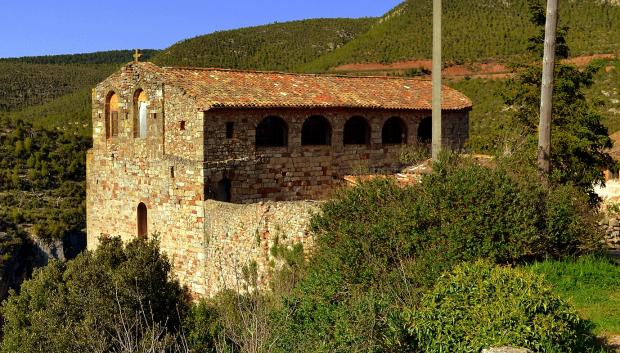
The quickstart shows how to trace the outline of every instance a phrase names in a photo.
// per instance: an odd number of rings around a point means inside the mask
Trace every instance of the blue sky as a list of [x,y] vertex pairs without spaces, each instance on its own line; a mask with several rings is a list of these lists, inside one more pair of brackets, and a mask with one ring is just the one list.
[[115,49],[150,48],[162,49],[182,39],[221,30],[308,18],[327,17],[355,17],[380,16],[398,4],[401,0],[205,0],[134,0],[111,0],[105,1],[79,0],[3,0],[0,19],[0,57],[78,53]]

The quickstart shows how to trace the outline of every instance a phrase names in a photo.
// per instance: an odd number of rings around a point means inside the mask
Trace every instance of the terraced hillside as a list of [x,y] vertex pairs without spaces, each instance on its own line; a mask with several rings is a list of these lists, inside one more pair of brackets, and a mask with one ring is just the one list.
[[[453,0],[444,2],[444,58],[449,63],[457,63],[487,60],[491,58],[501,58],[525,53],[528,38],[537,31],[529,21],[528,0]],[[342,64],[366,62],[376,62],[387,63],[406,60],[430,58],[432,45],[432,0],[408,0],[391,11],[367,32],[340,48],[298,68],[302,71],[324,71]],[[569,26],[568,43],[574,55],[620,51],[620,4],[610,0],[578,0],[562,2],[560,9],[560,24]]]

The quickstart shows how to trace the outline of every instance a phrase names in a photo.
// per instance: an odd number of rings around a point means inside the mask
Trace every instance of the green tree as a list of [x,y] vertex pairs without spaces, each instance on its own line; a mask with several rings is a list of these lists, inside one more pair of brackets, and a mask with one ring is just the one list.
[[[161,326],[173,333],[179,331],[181,319],[187,310],[186,295],[177,282],[171,279],[171,266],[167,258],[159,252],[157,240],[135,239],[124,246],[119,238],[103,239],[97,251],[84,253],[68,263],[53,261],[46,267],[36,271],[32,279],[23,283],[20,293],[12,292],[2,308],[4,319],[2,352],[12,353],[44,351],[52,353],[106,351],[119,351],[119,334],[124,333],[134,334],[138,327],[133,325],[144,318],[151,327]],[[136,335],[138,342],[142,338],[139,331]],[[122,325],[128,325],[130,332]]]
[[[587,192],[593,201],[598,200],[594,190],[595,185],[604,183],[603,170],[613,167],[614,163],[606,150],[612,146],[607,129],[602,123],[603,117],[590,106],[585,97],[584,89],[592,85],[593,75],[599,68],[591,66],[584,70],[569,65],[557,64],[555,68],[555,77],[551,142],[551,182],[575,185]],[[527,67],[515,78],[511,80],[503,97],[506,104],[513,108],[514,124],[526,132],[526,153],[536,156],[536,134],[538,126],[542,73],[542,69],[539,64]],[[544,11],[537,0],[530,0],[533,24],[544,27]],[[556,48],[560,57],[567,56],[569,50],[564,39],[567,28],[559,33],[558,42],[563,44]],[[530,40],[530,52],[540,61],[540,34]]]

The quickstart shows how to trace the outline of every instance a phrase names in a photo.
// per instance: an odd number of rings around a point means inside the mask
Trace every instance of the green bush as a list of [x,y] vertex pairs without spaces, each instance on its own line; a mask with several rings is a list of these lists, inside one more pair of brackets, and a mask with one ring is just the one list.
[[508,346],[525,347],[537,352],[560,353],[596,351],[594,337],[590,332],[592,324],[579,318],[575,310],[553,293],[550,286],[543,282],[542,277],[533,274],[529,271],[496,266],[489,262],[477,261],[456,266],[453,270],[440,277],[430,293],[425,294],[419,307],[405,310],[403,316],[408,332],[413,336],[416,348],[427,353],[440,352],[478,352],[482,349],[491,347]]
[[403,188],[387,180],[376,180],[344,191],[334,200],[324,205],[322,214],[313,219],[312,226],[317,236],[316,248],[302,278],[284,300],[284,308],[275,317],[275,325],[279,328],[277,345],[281,351],[340,351],[348,349],[370,351],[407,351],[410,343],[407,336],[400,329],[402,322],[399,314],[403,307],[416,307],[423,292],[429,290],[442,272],[464,261],[470,261],[483,257],[495,263],[524,263],[535,259],[558,258],[582,254],[597,249],[601,233],[587,204],[587,194],[569,186],[547,189],[541,186],[535,170],[513,170],[501,163],[491,169],[451,157],[434,166],[434,173],[424,178],[419,185]]
[[[68,263],[52,262],[47,266],[36,271],[31,279],[23,283],[20,294],[13,291],[1,309],[5,320],[1,351],[15,353],[41,351],[42,346],[49,353],[108,351],[119,351],[121,338],[132,337],[139,342],[143,339],[142,334],[161,328],[158,332],[169,332],[173,335],[180,327],[180,321],[186,311],[186,295],[177,282],[171,279],[171,267],[167,258],[160,254],[157,240],[135,239],[124,246],[118,238],[101,240],[100,246],[96,251],[84,253]],[[171,339],[162,336],[163,341]]]

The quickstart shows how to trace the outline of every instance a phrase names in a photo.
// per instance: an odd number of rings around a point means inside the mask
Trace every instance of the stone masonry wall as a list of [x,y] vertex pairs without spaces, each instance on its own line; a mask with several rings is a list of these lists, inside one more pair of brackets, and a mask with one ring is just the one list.
[[[293,109],[243,110],[219,109],[205,112],[206,135],[205,146],[205,184],[208,188],[217,189],[217,183],[224,178],[232,180],[232,203],[249,203],[264,200],[296,200],[328,198],[334,189],[340,187],[344,175],[370,173],[393,172],[402,167],[399,158],[403,145],[382,145],[382,126],[388,119],[395,116],[401,118],[405,122],[408,144],[416,144],[419,125],[422,119],[431,115],[431,111],[402,111],[350,109]],[[288,124],[288,145],[284,147],[255,147],[256,126],[267,116],[278,116]],[[460,150],[468,137],[468,111],[446,112],[442,129],[444,145]],[[304,121],[312,115],[322,115],[330,122],[332,130],[331,144],[323,146],[301,146],[301,132]],[[370,126],[370,143],[366,145],[343,145],[343,132],[346,121],[353,116],[365,117]],[[226,123],[234,123],[234,133],[232,138],[225,138]]]
[[271,255],[271,250],[275,245],[290,246],[294,244],[302,244],[305,252],[311,250],[315,241],[308,229],[311,217],[319,212],[320,202],[308,201],[278,202],[262,202],[243,205],[207,200],[205,204],[205,237],[206,241],[205,256],[206,260],[204,290],[210,296],[224,289],[238,290],[244,287],[242,272],[245,267],[255,262],[258,275],[258,286],[263,288],[267,286],[272,272],[279,261]]
[[[87,249],[95,249],[101,236],[120,236],[124,241],[138,236],[137,208],[141,202],[146,206],[148,234],[160,233],[161,247],[172,259],[177,277],[195,293],[200,294],[204,272],[204,196],[202,152],[203,131],[202,114],[197,114],[191,100],[172,88],[164,86],[157,74],[138,66],[128,66],[97,86],[93,93],[93,148],[89,151],[87,159]],[[148,101],[148,132],[146,138],[134,138],[134,95],[139,88],[145,91]],[[110,91],[120,96],[119,135],[106,138],[105,125],[105,103]],[[179,132],[178,121],[186,121],[186,129]]]

